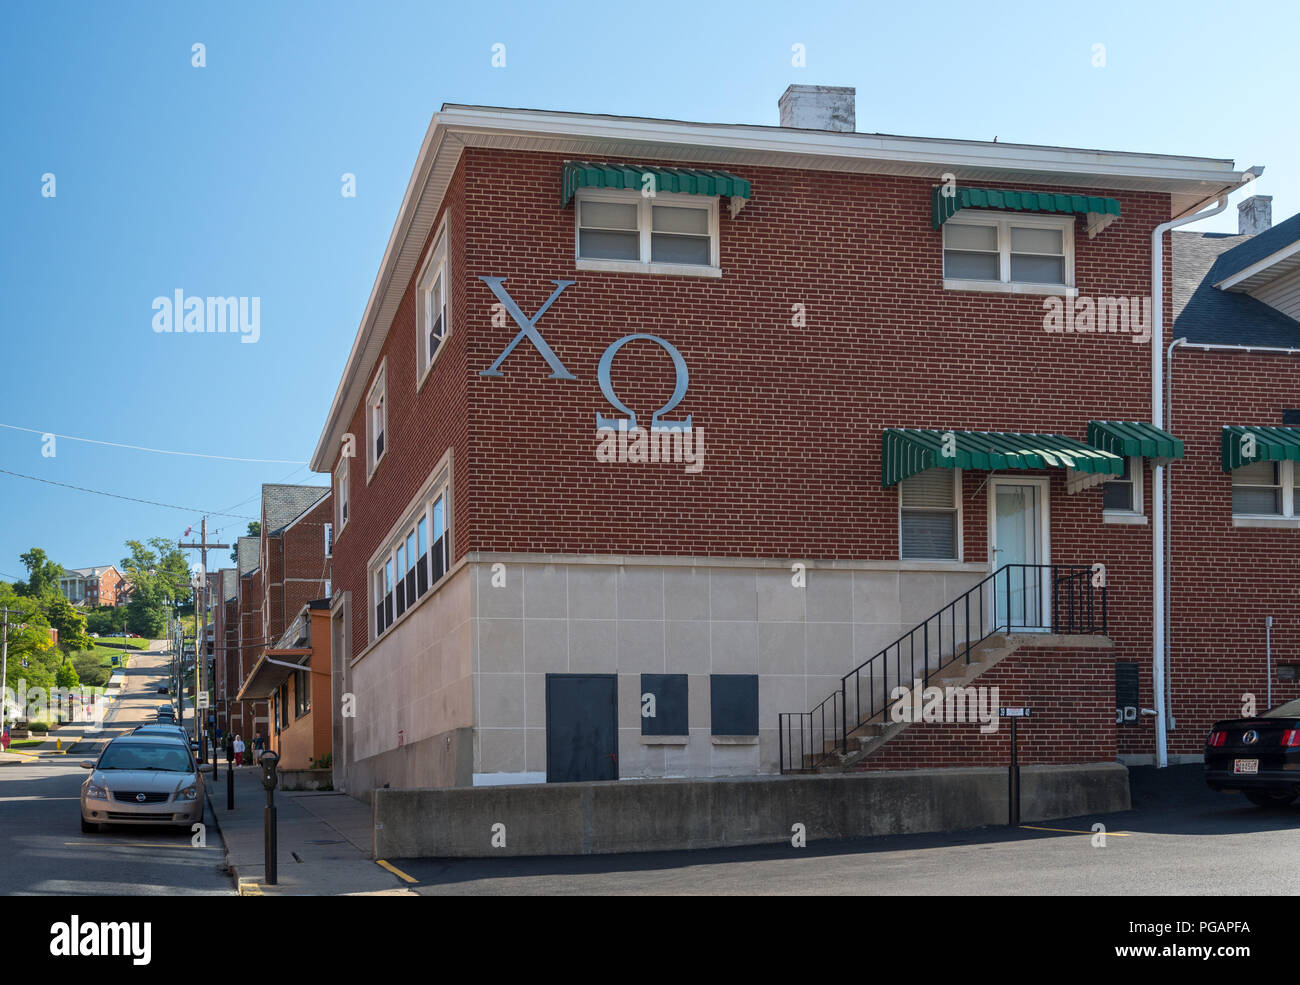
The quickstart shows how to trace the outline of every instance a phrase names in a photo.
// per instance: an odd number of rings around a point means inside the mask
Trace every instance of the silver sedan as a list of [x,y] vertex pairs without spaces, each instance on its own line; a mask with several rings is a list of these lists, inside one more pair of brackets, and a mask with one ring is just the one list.
[[92,772],[81,787],[81,825],[84,832],[100,831],[107,825],[176,825],[188,827],[202,821],[204,813],[204,775],[213,769],[209,764],[197,765],[183,737],[132,733],[113,739],[103,750],[97,762],[85,761],[81,765]]

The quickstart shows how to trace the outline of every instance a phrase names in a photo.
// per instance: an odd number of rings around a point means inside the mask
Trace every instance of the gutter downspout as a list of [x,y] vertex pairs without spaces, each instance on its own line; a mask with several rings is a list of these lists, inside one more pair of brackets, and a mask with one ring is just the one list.
[[[1172,551],[1170,544],[1171,537],[1167,531],[1164,540],[1165,559],[1163,588],[1165,621],[1161,649],[1165,664],[1164,710],[1168,717],[1170,730],[1176,730],[1176,718],[1172,711],[1172,674],[1169,667],[1170,645],[1169,618],[1171,597],[1170,574]],[[1170,343],[1165,354],[1165,419],[1168,427],[1172,428],[1173,391],[1172,370],[1172,355],[1175,348],[1186,343],[1187,339],[1184,335]],[[1172,473],[1165,483],[1164,496],[1164,517],[1166,525],[1172,526]]]
[[[1156,708],[1156,767],[1161,768],[1168,766],[1165,688],[1166,667],[1163,644],[1166,638],[1165,585],[1165,555],[1166,547],[1165,520],[1164,465],[1155,465],[1153,469],[1153,695]],[[1152,306],[1151,391],[1152,423],[1157,428],[1164,428],[1164,377],[1163,236],[1172,229],[1217,215],[1225,210],[1234,187],[1228,187],[1218,194],[1216,206],[1157,225],[1152,233],[1151,287]],[[1256,179],[1264,170],[1257,166],[1247,170],[1239,186]]]

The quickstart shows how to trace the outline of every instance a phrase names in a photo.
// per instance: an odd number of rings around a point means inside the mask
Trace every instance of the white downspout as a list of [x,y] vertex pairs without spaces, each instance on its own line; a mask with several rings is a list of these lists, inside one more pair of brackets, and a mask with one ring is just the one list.
[[[1165,585],[1165,543],[1164,466],[1156,465],[1153,469],[1153,692],[1156,714],[1156,767],[1161,768],[1168,766],[1166,703],[1165,699],[1166,675],[1164,644],[1166,636]],[[1230,192],[1235,189],[1228,188],[1219,195],[1215,207],[1160,224],[1152,232],[1151,294],[1152,300],[1151,381],[1152,424],[1158,428],[1164,428],[1164,379],[1163,236],[1172,229],[1217,215],[1226,209]],[[1264,170],[1256,166],[1242,175],[1242,184],[1254,180]]]

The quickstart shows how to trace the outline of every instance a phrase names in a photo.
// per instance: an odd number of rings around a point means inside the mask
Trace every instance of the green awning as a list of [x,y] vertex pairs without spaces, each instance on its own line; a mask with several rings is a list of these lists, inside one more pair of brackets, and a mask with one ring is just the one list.
[[[1124,471],[1124,457],[1063,435],[1030,433],[926,430],[892,428],[884,430],[882,442],[882,485],[886,488],[922,471],[935,467],[997,470],[1036,469],[1059,467],[1085,472],[1119,475]],[[944,455],[945,445],[952,451],[951,455]]]
[[[1293,460],[1300,461],[1300,428],[1271,426],[1225,426],[1222,430],[1222,470],[1228,473],[1239,467],[1257,462]],[[1247,435],[1253,437],[1254,455],[1248,456],[1245,452],[1249,443]]]
[[979,208],[1027,212],[1088,215],[1088,236],[1094,236],[1121,215],[1120,201],[1110,198],[1070,194],[977,188],[939,185],[932,188],[932,227],[937,230],[956,213],[964,208]]
[[1118,421],[1090,421],[1088,427],[1088,442],[1093,446],[1120,456],[1162,459],[1182,459],[1185,454],[1184,443],[1171,434],[1149,423]]
[[[729,197],[742,203],[751,195],[750,182],[726,171],[648,165],[577,161],[567,161],[563,167],[562,192],[562,207],[567,207],[578,188],[589,187],[642,190],[645,186],[645,175],[653,176],[656,191]],[[733,213],[738,210],[733,200]]]

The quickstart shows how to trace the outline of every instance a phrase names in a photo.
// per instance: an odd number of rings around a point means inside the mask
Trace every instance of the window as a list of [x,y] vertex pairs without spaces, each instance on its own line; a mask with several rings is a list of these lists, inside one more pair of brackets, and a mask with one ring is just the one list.
[[[341,457],[335,472],[335,485],[336,523],[340,531],[344,528],[348,520],[349,512],[349,458]],[[332,553],[332,530],[330,536],[330,549]]]
[[1143,497],[1143,467],[1141,458],[1131,457],[1125,459],[1124,471],[1120,477],[1106,482],[1102,485],[1104,513],[1125,514],[1140,514],[1144,512]]
[[324,556],[328,558],[332,557],[333,535],[333,524],[329,523],[324,523]]
[[579,269],[720,276],[718,198],[676,193],[663,193],[645,197],[638,191],[581,190],[575,198],[575,259]]
[[445,520],[447,495],[447,487],[444,481],[404,525],[386,552],[378,559],[372,572],[375,636],[380,636],[408,609],[444,576],[449,566],[450,550]]
[[739,675],[713,674],[710,678],[711,735],[742,736],[758,736],[758,675]]
[[445,220],[419,278],[417,291],[418,385],[422,383],[442,347],[443,342],[450,331],[448,295],[448,269],[446,224]]
[[948,289],[1019,291],[1032,293],[1056,293],[1074,286],[1073,217],[963,213],[962,218],[949,220],[943,227],[943,272],[945,285]]
[[1237,468],[1232,472],[1233,513],[1237,515],[1260,516],[1290,516],[1292,462],[1257,462]]
[[688,677],[684,674],[641,674],[641,734],[652,736],[688,736]]
[[303,670],[294,672],[294,713],[295,721],[311,711],[310,688],[310,669]]
[[933,468],[909,477],[900,483],[900,559],[960,559],[960,469]]
[[386,449],[386,369],[382,366],[367,398],[368,448],[368,477],[374,472]]

